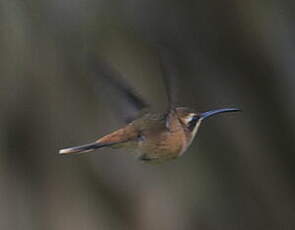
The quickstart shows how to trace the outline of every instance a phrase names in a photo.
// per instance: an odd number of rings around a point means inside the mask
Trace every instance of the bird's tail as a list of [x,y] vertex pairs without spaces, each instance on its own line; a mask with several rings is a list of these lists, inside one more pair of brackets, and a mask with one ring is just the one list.
[[108,144],[104,144],[96,142],[94,142],[89,144],[73,147],[71,147],[59,150],[59,154],[65,154],[82,153],[89,152],[99,148],[100,148],[110,145]]
[[75,147],[72,147],[59,150],[60,155],[61,154],[67,154],[80,153],[89,152],[99,148],[106,147],[117,147],[136,138],[138,134],[137,130],[132,126],[127,126],[127,128],[123,128],[113,132],[107,135],[102,137],[96,141],[92,143]]

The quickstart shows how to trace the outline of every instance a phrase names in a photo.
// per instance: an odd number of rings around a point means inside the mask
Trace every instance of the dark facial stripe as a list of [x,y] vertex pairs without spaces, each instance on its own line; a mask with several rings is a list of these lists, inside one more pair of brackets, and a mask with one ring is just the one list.
[[188,129],[191,131],[193,131],[193,130],[195,127],[199,119],[199,117],[198,116],[194,116],[191,121],[187,124]]

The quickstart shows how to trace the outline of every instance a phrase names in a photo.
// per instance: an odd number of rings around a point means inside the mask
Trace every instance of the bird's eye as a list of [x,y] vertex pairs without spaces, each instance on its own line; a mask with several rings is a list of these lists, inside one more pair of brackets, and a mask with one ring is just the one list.
[[188,129],[191,131],[194,129],[199,119],[199,116],[193,116],[189,122],[187,124]]

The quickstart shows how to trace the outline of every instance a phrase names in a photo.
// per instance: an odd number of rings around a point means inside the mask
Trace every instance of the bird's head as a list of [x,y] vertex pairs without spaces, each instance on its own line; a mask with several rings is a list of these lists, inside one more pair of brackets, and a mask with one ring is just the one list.
[[223,113],[230,112],[237,112],[241,110],[234,108],[225,108],[212,110],[205,112],[197,112],[189,108],[185,107],[177,107],[176,109],[176,113],[185,130],[188,135],[188,137],[192,140],[196,134],[201,123],[206,119],[212,116]]

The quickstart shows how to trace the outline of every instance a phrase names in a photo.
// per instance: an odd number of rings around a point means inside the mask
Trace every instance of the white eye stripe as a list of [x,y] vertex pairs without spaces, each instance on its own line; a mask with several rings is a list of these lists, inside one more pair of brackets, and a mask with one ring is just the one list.
[[185,123],[187,124],[191,121],[192,121],[195,115],[194,113],[189,113],[191,114],[188,114],[186,118],[184,118]]

